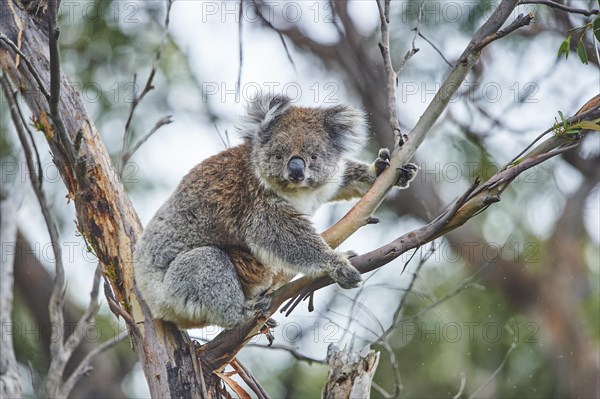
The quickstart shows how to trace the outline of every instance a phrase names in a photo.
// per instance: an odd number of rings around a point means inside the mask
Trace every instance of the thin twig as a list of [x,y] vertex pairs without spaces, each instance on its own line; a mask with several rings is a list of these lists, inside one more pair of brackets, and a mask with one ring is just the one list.
[[122,155],[121,165],[126,165],[130,159],[141,146],[155,133],[163,126],[169,124],[173,122],[172,115],[167,115],[158,120],[150,131],[136,142],[133,146]]
[[402,389],[402,382],[398,358],[393,348],[389,343],[387,338],[380,342],[380,343],[385,349],[388,354],[389,359],[391,364],[394,375],[394,382],[395,380],[394,389],[394,397],[398,397]]
[[49,305],[49,314],[51,322],[59,328],[52,329],[50,344],[51,361],[46,384],[46,395],[54,396],[58,394],[64,368],[68,359],[64,358],[63,332],[64,318],[63,312],[64,304],[65,282],[64,270],[58,230],[56,222],[44,192],[39,184],[34,164],[32,152],[27,139],[27,134],[23,125],[17,109],[16,100],[7,77],[3,75],[0,79],[5,96],[8,102],[12,120],[24,151],[32,185],[43,215],[49,235],[55,261],[55,277]]
[[258,382],[255,378],[243,364],[236,358],[230,364],[242,379],[253,391],[257,396],[258,399],[270,399],[267,393]]
[[378,392],[385,398],[387,399],[389,398],[393,398],[394,396],[389,393],[382,387],[380,385],[373,381],[371,381],[372,387]]
[[505,28],[494,33],[486,37],[473,48],[477,51],[479,51],[494,41],[498,40],[504,37],[518,29],[522,27],[526,26],[530,24],[534,17],[534,13],[525,14],[519,14],[517,18]]
[[39,89],[42,94],[43,94],[47,101],[50,101],[50,95],[46,89],[39,75],[31,62],[28,58],[19,48],[19,47],[2,32],[0,32],[0,40],[4,41],[11,49],[21,57],[25,63],[29,71],[35,79]]
[[379,44],[384,63],[384,68],[387,78],[386,89],[388,104],[389,119],[394,139],[395,146],[402,146],[403,142],[401,130],[399,124],[397,110],[397,95],[396,93],[398,81],[397,75],[392,65],[389,37],[389,14],[390,0],[384,0],[383,8],[380,0],[376,1],[379,10],[380,22],[381,40]]
[[589,10],[570,7],[566,5],[549,0],[520,0],[518,5],[532,4],[536,4],[548,6],[548,7],[557,9],[571,13],[577,14],[581,14],[585,16],[590,16],[595,15],[600,13],[600,9],[593,9]]
[[254,8],[261,21],[271,29],[275,31],[278,35],[286,53],[286,55],[295,72],[297,72],[295,63],[291,55],[288,47],[285,41],[283,34],[270,22],[268,18],[265,18],[260,7],[256,2],[256,0],[252,0],[253,4],[254,4]]
[[[142,92],[138,95],[136,94],[132,100],[124,129],[121,153],[121,161],[119,165],[119,176],[122,176],[125,166],[125,157],[128,152],[128,145],[131,133],[130,126],[137,107],[144,98],[154,87],[152,83],[158,68],[161,57],[168,40],[168,32],[170,20],[170,13],[173,0],[166,0],[167,4],[166,14],[165,16],[163,37],[160,45],[152,64],[151,69]],[[134,75],[134,81],[133,90],[135,90],[135,85],[136,75]]]
[[[24,128],[27,132],[30,139],[31,145],[35,154],[37,165],[37,173],[38,183],[40,187],[42,187],[44,178],[43,175],[43,169],[38,149],[34,139],[33,133],[29,127],[26,121],[18,101],[15,101],[15,104]],[[15,98],[17,93],[14,93]]]
[[128,336],[128,331],[122,331],[119,335],[100,344],[90,351],[82,360],[77,367],[65,382],[62,387],[61,392],[61,397],[68,397],[73,388],[81,378],[84,375],[93,369],[91,364],[95,359],[100,354],[126,339]]
[[243,4],[243,0],[239,0],[239,9],[238,20],[239,18],[238,27],[238,33],[239,55],[239,65],[237,78],[236,91],[236,96],[235,101],[238,102],[240,101],[241,82],[241,78],[243,66],[243,11],[244,9]]
[[460,386],[458,391],[453,397],[453,399],[460,399],[464,391],[464,389],[466,385],[466,377],[464,371],[460,373],[461,379]]
[[429,39],[421,33],[419,31],[418,35],[423,39],[429,44],[430,44],[433,49],[438,53],[446,64],[452,68],[454,65],[447,59],[439,48]]
[[71,140],[61,116],[59,107],[60,101],[61,72],[60,63],[60,57],[58,45],[58,39],[60,31],[56,25],[57,18],[58,0],[49,0],[47,11],[49,49],[50,55],[50,97],[49,101],[50,115],[56,128],[61,145],[69,163],[69,166],[73,171],[75,167],[75,157]]
[[505,365],[509,357],[513,350],[517,347],[516,336],[509,330],[513,335],[513,340],[502,361],[496,369],[490,376],[482,385],[469,395],[469,399],[476,398],[481,390],[491,382],[495,377],[502,369]]
[[416,54],[420,50],[416,46],[416,39],[420,32],[420,28],[422,21],[423,8],[425,3],[426,2],[422,1],[419,10],[416,27],[413,29],[415,33],[413,37],[411,50],[407,51],[396,72],[398,76],[400,75],[407,63],[409,59]]
[[246,346],[251,347],[255,347],[259,348],[270,349],[283,350],[287,352],[297,360],[306,362],[310,365],[315,364],[327,364],[326,360],[322,359],[318,359],[307,356],[297,351],[297,349],[287,345],[275,344],[268,346],[252,343],[250,343]]
[[90,300],[85,311],[79,320],[74,330],[65,342],[65,346],[64,349],[67,356],[70,357],[74,350],[78,347],[85,335],[85,330],[96,315],[100,307],[99,300],[98,302],[100,281],[102,276],[102,266],[99,261],[95,270],[92,286],[92,289],[90,293]]

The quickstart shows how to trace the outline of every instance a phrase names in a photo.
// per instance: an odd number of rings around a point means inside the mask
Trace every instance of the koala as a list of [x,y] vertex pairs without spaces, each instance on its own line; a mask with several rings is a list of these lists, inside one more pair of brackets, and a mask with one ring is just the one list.
[[[137,288],[155,318],[173,322],[184,329],[213,325],[231,327],[261,311],[265,312],[270,304],[265,293],[288,281],[295,274],[326,273],[344,289],[356,287],[361,283],[361,275],[351,264],[345,254],[332,250],[313,227],[309,218],[321,205],[329,201],[341,201],[363,196],[389,163],[389,152],[383,148],[374,164],[368,164],[348,159],[352,154],[361,148],[367,137],[367,125],[364,113],[344,105],[310,108],[293,106],[289,97],[278,95],[258,97],[251,101],[240,129],[244,142],[207,159],[191,170],[147,225],[138,243],[134,258],[134,271]],[[405,164],[396,185],[404,189],[415,176],[418,168],[412,164]]]

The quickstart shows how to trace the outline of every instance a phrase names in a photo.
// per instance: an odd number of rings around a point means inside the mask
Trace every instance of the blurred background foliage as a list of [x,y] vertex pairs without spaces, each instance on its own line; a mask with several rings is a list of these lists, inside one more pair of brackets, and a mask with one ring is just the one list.
[[[345,292],[332,287],[316,294],[316,312],[298,309],[287,319],[280,314],[274,349],[264,349],[264,339],[244,350],[240,357],[273,397],[318,397],[326,377],[325,357],[328,344],[359,347],[369,344],[382,352],[372,396],[429,397],[593,397],[599,395],[600,331],[599,137],[595,133],[578,149],[522,175],[502,196],[502,201],[444,238],[371,274],[362,289]],[[361,229],[343,248],[366,252],[432,219],[479,175],[486,179],[553,123],[559,109],[569,116],[600,90],[597,53],[589,51],[589,65],[582,65],[576,57],[556,59],[556,51],[569,30],[590,19],[537,5],[524,5],[518,12],[536,12],[534,23],[487,48],[459,94],[415,156],[423,171],[410,190],[391,194],[377,213],[382,223]],[[123,179],[145,223],[190,167],[223,148],[222,141],[236,143],[233,125],[247,98],[206,91],[208,82],[234,89],[239,65],[239,36],[234,2],[175,2],[170,29],[151,93],[141,104],[132,122],[132,143],[148,131],[161,116],[173,113],[175,122],[159,131],[135,156]],[[364,1],[295,2],[311,18],[287,19],[280,3],[244,2],[242,84],[265,87],[267,82],[294,82],[303,89],[300,104],[315,105],[314,84],[322,89],[320,101],[333,92],[334,102],[347,102],[367,110],[374,135],[362,157],[371,160],[379,147],[390,145],[376,5]],[[60,15],[62,68],[80,91],[116,164],[119,160],[124,127],[133,95],[144,83],[163,37],[164,1],[97,1],[63,2]],[[497,2],[425,2],[415,46],[421,50],[409,61],[399,78],[399,116],[403,130],[408,133],[450,69],[442,57],[453,63]],[[16,263],[15,345],[24,378],[43,379],[48,365],[47,303],[51,284],[51,259],[44,255],[45,228],[31,197],[23,205]],[[73,397],[137,397],[147,395],[144,378],[127,343],[97,359],[94,371],[78,385]],[[397,66],[411,46],[419,15],[420,1],[392,2],[391,32],[393,61]],[[70,258],[67,321],[73,321],[85,305],[95,264],[79,255]],[[64,242],[78,242],[71,205],[65,205],[65,187],[48,172],[45,187],[54,201]],[[20,151],[4,106],[0,112],[2,176],[10,176]],[[324,230],[348,210],[349,204],[329,206],[315,216],[315,226]],[[99,340],[108,339],[121,327],[104,305],[98,321]],[[52,164],[42,137],[35,137],[45,166]],[[597,6],[596,1],[565,1],[584,10]],[[196,337],[214,337],[214,329],[191,332]],[[259,19],[253,7],[258,7],[277,31]],[[280,33],[290,50],[291,64],[279,39]],[[594,49],[590,34],[585,45]],[[306,357],[299,361],[290,351]],[[418,272],[410,293],[406,291]]]

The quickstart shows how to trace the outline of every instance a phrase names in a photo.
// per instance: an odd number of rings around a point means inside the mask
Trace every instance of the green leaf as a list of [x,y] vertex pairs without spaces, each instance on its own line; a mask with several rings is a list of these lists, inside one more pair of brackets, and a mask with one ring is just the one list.
[[597,124],[590,121],[583,121],[578,124],[582,129],[600,131],[600,125]]
[[569,35],[561,44],[558,51],[557,57],[560,57],[564,52],[565,56],[565,59],[568,59],[569,52],[570,46],[570,42],[571,36]]
[[578,44],[577,51],[577,53],[580,59],[583,64],[588,64],[588,56],[584,45],[582,40],[580,40]]
[[[596,16],[596,17],[592,23],[593,31],[593,33],[597,41],[600,42],[600,14]],[[599,2],[600,4],[600,0],[598,0]]]

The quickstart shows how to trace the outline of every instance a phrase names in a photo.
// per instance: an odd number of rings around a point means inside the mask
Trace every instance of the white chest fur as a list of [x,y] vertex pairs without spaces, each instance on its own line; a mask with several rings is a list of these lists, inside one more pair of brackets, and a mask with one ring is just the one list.
[[295,209],[304,214],[310,216],[316,212],[320,206],[329,201],[333,198],[338,190],[341,183],[339,180],[334,182],[329,182],[315,189],[300,190],[296,193],[284,195],[284,198],[290,202]]

